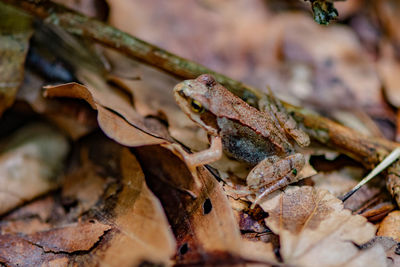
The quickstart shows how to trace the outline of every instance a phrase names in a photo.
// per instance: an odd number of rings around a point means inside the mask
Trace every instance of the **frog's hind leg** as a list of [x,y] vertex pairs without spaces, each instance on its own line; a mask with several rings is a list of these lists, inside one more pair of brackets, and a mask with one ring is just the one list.
[[256,195],[255,199],[250,207],[252,209],[256,208],[255,207],[260,201],[262,199],[266,196],[275,191],[282,188],[295,181],[295,175],[289,174],[285,176],[281,178],[281,179],[270,185],[263,191],[255,194]]
[[295,153],[297,154],[290,155],[285,158],[281,159],[273,158],[268,158],[262,161],[251,170],[246,180],[250,190],[253,192],[255,192],[256,198],[251,207],[253,209],[257,203],[264,197],[271,193],[288,185],[292,183],[297,181],[299,177],[297,177],[298,171],[302,169],[305,163],[304,156],[299,153]]
[[285,108],[282,104],[279,99],[275,98],[271,90],[269,88],[269,94],[262,97],[259,102],[259,106],[261,111],[268,113],[276,119],[287,134],[293,138],[300,146],[304,147],[309,145],[310,141],[309,136],[303,131],[299,128],[295,120],[290,116]]

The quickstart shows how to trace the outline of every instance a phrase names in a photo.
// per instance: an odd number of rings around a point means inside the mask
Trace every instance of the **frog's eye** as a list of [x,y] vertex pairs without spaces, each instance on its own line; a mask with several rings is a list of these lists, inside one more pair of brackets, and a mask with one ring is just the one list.
[[192,99],[191,102],[191,107],[194,112],[199,113],[203,112],[204,110],[204,108],[199,101]]

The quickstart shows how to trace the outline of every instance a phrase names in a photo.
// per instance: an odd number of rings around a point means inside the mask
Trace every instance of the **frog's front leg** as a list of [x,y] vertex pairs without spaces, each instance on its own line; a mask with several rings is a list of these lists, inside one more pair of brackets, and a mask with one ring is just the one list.
[[[172,148],[173,148],[172,152],[176,155],[180,157],[185,163],[189,170],[193,175],[196,187],[200,188],[202,184],[198,176],[197,177],[196,167],[216,161],[221,158],[222,154],[222,142],[220,136],[212,136],[211,139],[209,148],[205,150],[191,154],[185,151],[181,146],[177,144],[173,144]],[[185,189],[182,189],[193,197],[197,197],[195,193]]]
[[297,174],[303,167],[305,163],[304,155],[297,153],[296,154],[290,155],[284,158],[273,157],[265,159],[259,163],[251,170],[246,179],[249,190],[256,194],[256,198],[251,207],[252,208],[265,196],[281,188],[298,180]]
[[222,150],[223,152],[221,137],[217,136],[212,136],[211,139],[209,148],[205,150],[191,154],[185,153],[182,155],[187,165],[190,169],[193,169],[201,165],[203,165],[214,162],[218,160],[222,157]]

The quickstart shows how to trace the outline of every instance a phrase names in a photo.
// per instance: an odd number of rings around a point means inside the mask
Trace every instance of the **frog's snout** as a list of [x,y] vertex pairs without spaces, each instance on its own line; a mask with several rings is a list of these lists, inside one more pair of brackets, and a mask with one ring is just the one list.
[[173,92],[178,94],[182,96],[184,96],[184,87],[182,83],[177,84],[174,88],[173,91]]

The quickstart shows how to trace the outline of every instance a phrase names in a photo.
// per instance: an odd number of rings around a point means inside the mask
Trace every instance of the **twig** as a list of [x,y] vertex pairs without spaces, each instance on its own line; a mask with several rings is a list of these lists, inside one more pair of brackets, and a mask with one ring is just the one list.
[[[53,24],[62,28],[70,33],[87,38],[123,53],[135,59],[184,79],[192,79],[203,73],[213,74],[218,81],[234,93],[252,105],[256,106],[262,94],[256,89],[218,73],[192,61],[187,60],[132,36],[100,21],[85,16],[77,12],[47,0],[1,0],[2,2],[13,5],[24,10],[35,17],[43,20],[47,23]],[[367,167],[371,169],[381,161],[394,149],[399,146],[399,144],[380,138],[367,137],[351,129],[302,108],[296,107],[283,103],[299,124],[303,126],[310,137],[345,154],[362,163]],[[389,170],[387,185],[388,189],[396,199],[397,203],[400,203],[400,164],[396,163]]]
[[343,153],[363,164],[366,168],[371,169],[381,162],[390,152],[400,145],[399,143],[396,143],[383,138],[371,137],[364,135],[352,129],[339,124],[304,108],[296,107],[286,104],[286,108],[294,118],[303,128],[309,135],[313,139],[319,142]]

